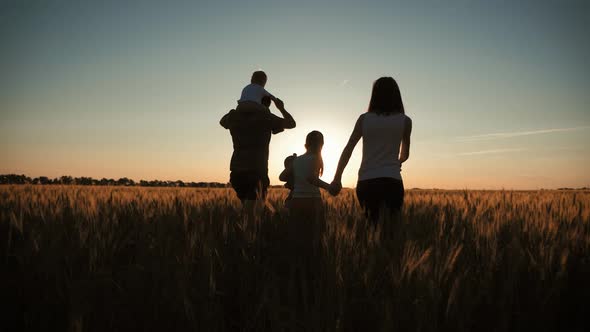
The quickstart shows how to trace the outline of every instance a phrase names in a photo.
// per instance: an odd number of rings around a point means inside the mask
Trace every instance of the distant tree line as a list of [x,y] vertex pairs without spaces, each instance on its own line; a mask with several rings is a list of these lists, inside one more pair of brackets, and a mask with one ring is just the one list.
[[100,179],[95,179],[91,177],[81,177],[63,176],[55,178],[51,178],[43,176],[32,178],[24,175],[10,174],[0,175],[0,184],[23,184],[46,185],[83,185],[106,186],[131,186],[154,187],[186,187],[209,188],[224,188],[230,185],[217,182],[184,182],[180,180],[174,181],[150,180],[141,180],[137,182],[131,179],[124,177],[117,180],[104,178]]

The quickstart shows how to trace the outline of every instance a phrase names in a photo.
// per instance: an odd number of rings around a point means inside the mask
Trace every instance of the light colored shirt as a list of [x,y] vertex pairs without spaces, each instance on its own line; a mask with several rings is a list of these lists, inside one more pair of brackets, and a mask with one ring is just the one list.
[[271,94],[260,85],[258,84],[252,83],[243,88],[240,99],[239,98],[238,103],[248,101],[252,101],[260,104],[263,97],[268,96],[272,98],[275,97]]
[[400,147],[405,127],[406,117],[404,113],[399,113],[388,115],[382,114],[380,115],[372,112],[368,112],[362,115],[362,133],[363,149],[361,166],[359,170],[359,181],[382,177],[393,178],[401,180],[401,164],[399,160]]
[[312,176],[317,177],[319,174],[319,170],[316,156],[308,154],[304,154],[295,158],[293,162],[294,187],[292,192],[293,194],[292,198],[302,198],[321,197],[320,188],[308,182],[308,177]]

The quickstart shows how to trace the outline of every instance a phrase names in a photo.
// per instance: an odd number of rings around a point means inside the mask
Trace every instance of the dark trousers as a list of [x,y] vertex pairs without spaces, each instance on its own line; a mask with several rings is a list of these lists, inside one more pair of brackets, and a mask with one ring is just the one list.
[[266,172],[252,171],[232,171],[230,175],[230,182],[240,200],[244,203],[245,200],[250,200],[265,199],[269,182],[268,176]]
[[403,181],[392,178],[373,178],[375,179],[362,180],[357,183],[356,191],[359,202],[364,211],[366,217],[374,223],[378,221],[382,214],[384,218],[388,218],[392,215],[400,211],[403,204],[404,192]]

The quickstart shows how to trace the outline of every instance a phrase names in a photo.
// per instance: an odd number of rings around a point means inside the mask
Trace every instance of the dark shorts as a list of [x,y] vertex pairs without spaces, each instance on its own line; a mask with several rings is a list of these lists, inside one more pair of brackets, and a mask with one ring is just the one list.
[[377,178],[360,181],[357,184],[356,191],[359,202],[365,213],[365,216],[369,218],[371,221],[376,222],[382,213],[397,213],[403,205],[404,193],[403,181],[392,178]]
[[266,172],[244,171],[230,173],[230,183],[236,192],[239,199],[243,202],[246,200],[250,200],[265,199],[268,187],[270,183],[268,176]]

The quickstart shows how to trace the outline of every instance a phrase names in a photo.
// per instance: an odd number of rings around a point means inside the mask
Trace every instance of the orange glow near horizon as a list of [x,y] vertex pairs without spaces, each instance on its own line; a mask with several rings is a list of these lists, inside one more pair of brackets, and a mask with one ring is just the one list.
[[[534,2],[516,5],[477,1],[458,9],[410,3],[402,5],[385,1],[341,4],[276,2],[255,5],[244,1],[227,4],[217,1],[204,6],[196,1],[171,6],[164,4],[121,5],[117,2],[85,2],[66,0],[47,6],[44,1],[11,1],[0,21],[0,68],[0,174],[58,177],[63,176],[143,180],[228,183],[232,143],[230,133],[219,125],[220,118],[233,108],[255,70],[263,69],[268,77],[265,88],[282,101],[298,125],[272,137],[269,150],[269,176],[271,184],[278,186],[285,156],[304,153],[305,136],[314,129],[325,134],[323,181],[332,182],[338,160],[359,115],[366,111],[375,79],[392,76],[400,87],[406,114],[413,119],[410,159],[401,167],[405,188],[478,189],[528,189],[590,186],[590,122],[587,59],[590,50],[586,1],[561,7]],[[360,141],[343,174],[343,186],[355,187],[363,147]],[[279,111],[271,105],[272,114],[280,115]]]

